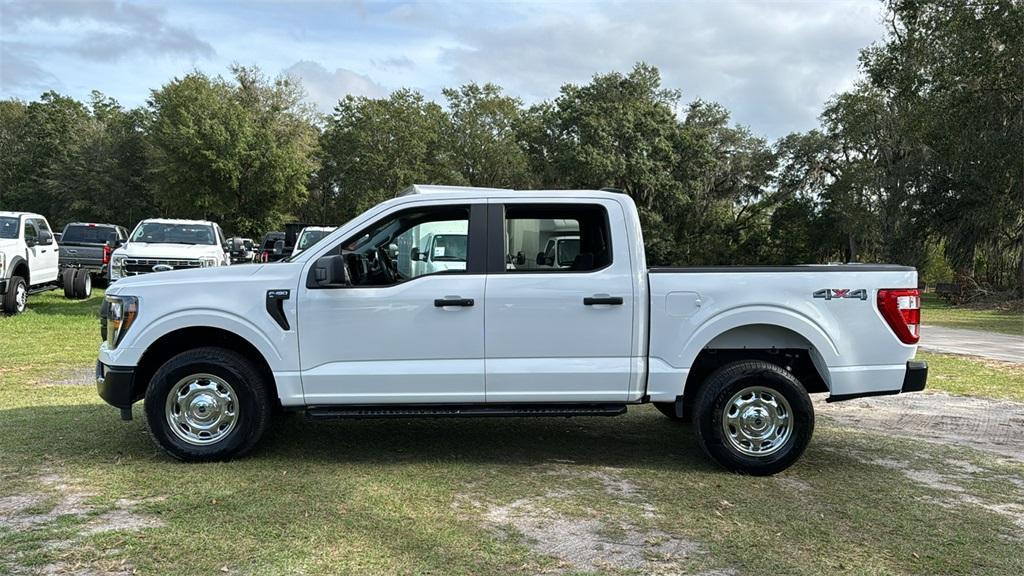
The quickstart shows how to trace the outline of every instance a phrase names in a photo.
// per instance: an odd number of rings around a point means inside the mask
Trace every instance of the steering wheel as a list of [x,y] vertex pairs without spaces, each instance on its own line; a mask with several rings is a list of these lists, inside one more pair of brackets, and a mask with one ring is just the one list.
[[387,283],[390,284],[395,282],[396,278],[393,265],[393,261],[386,247],[378,247],[376,253],[376,260],[379,264],[381,275],[385,278]]

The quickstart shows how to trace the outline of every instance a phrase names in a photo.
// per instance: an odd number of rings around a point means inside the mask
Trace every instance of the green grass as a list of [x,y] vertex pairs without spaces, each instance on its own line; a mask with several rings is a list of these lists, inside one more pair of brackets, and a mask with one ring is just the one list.
[[[915,468],[944,470],[950,449],[841,428],[822,418],[805,458],[779,478],[751,478],[722,473],[703,457],[689,431],[644,406],[618,418],[315,422],[292,416],[279,421],[251,457],[228,463],[189,465],[174,462],[154,448],[146,434],[139,405],[134,422],[119,422],[116,411],[99,400],[93,387],[51,384],[91,368],[99,340],[94,314],[100,299],[70,303],[52,294],[33,297],[26,315],[0,320],[0,498],[35,490],[54,500],[62,491],[39,481],[40,474],[56,474],[90,492],[91,514],[63,517],[31,530],[16,530],[0,522],[0,575],[56,562],[102,569],[128,563],[141,574],[533,574],[562,569],[556,561],[536,553],[516,531],[489,526],[484,510],[529,498],[568,518],[599,518],[611,538],[628,526],[700,542],[703,551],[678,559],[677,572],[732,568],[741,574],[1021,574],[1020,533],[1006,517],[977,505],[950,504],[949,495],[910,480],[901,471],[872,462],[884,457]],[[964,479],[984,502],[1024,506],[1024,465],[958,448],[956,457],[982,469]],[[121,499],[144,501],[138,509],[163,523],[163,527],[80,536],[82,526]],[[966,393],[975,390],[978,365],[930,355],[934,374],[960,374]],[[598,478],[601,473],[635,485],[636,495],[610,493]],[[607,566],[601,573],[636,573]],[[60,541],[74,541],[73,547],[53,547]]]
[[924,293],[922,297],[922,323],[927,324],[984,331],[989,331],[1015,335],[1024,336],[1024,313],[1007,309],[989,308],[975,308],[963,306],[952,306],[934,293]]
[[918,358],[928,361],[929,369],[927,387],[931,390],[938,390],[958,395],[984,397],[1013,400],[1024,402],[1024,365],[1007,363],[960,356],[919,352]]

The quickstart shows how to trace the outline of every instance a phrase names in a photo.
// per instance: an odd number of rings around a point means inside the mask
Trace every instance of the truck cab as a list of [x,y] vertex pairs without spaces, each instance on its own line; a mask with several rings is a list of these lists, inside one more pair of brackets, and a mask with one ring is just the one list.
[[23,212],[0,212],[0,303],[5,314],[12,315],[26,311],[29,294],[56,288],[59,271],[59,248],[52,231],[45,217],[38,214]]
[[[153,439],[170,454],[185,460],[223,459],[244,453],[257,443],[276,405],[317,418],[484,416],[615,416],[638,404],[651,403],[674,422],[693,422],[698,442],[715,461],[733,471],[769,475],[795,463],[811,438],[814,416],[809,393],[827,393],[832,401],[923,389],[927,368],[914,360],[920,320],[915,271],[909,267],[878,265],[648,269],[637,210],[628,195],[598,191],[531,191],[415,186],[350,221],[296,257],[274,265],[213,270],[186,270],[118,282],[108,293],[97,372],[99,394],[129,418],[131,405],[142,398]],[[445,268],[424,266],[422,247],[436,248],[441,236],[446,256],[461,251],[464,233],[464,264]],[[567,244],[559,265],[518,266],[519,254],[557,253],[559,239]]]

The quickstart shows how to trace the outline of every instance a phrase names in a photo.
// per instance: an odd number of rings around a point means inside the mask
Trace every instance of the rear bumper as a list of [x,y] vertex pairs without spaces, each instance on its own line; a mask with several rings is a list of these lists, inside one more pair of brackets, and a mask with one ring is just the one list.
[[897,390],[872,391],[868,392],[829,396],[826,401],[829,402],[837,402],[866,397],[888,395],[893,395],[902,393],[923,391],[926,387],[928,368],[927,363],[923,361],[908,361],[901,389]]
[[110,405],[121,409],[130,408],[136,400],[134,390],[135,367],[128,367],[108,366],[97,360],[96,365],[96,383],[99,396]]

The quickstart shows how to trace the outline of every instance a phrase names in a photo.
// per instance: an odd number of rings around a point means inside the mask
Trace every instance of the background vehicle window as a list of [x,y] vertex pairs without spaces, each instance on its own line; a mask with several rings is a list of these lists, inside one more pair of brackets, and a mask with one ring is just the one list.
[[154,222],[147,222],[139,225],[136,229],[131,239],[132,242],[160,243],[173,243],[193,245],[215,245],[215,231],[208,225],[179,224]]
[[31,220],[26,220],[24,226],[24,237],[26,241],[33,240],[38,242],[38,230]]
[[345,257],[354,286],[386,286],[406,281],[423,275],[442,273],[464,273],[467,269],[469,214],[469,206],[446,206],[435,208],[418,208],[393,215],[357,233],[340,246],[341,253]]
[[66,228],[62,237],[62,243],[87,243],[102,244],[108,242],[114,243],[118,238],[118,233],[117,229],[109,227],[78,225],[71,225]]
[[6,217],[0,217],[0,238],[5,239],[14,239],[18,237],[18,218]]
[[589,271],[603,268],[611,263],[610,237],[606,210],[600,205],[505,205],[506,265],[507,271],[532,272],[558,272]]

